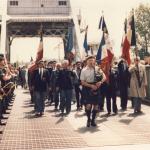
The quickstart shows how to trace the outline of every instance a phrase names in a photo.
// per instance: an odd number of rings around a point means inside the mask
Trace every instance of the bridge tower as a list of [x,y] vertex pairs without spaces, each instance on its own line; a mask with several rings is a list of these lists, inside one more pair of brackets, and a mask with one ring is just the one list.
[[7,59],[10,60],[11,55],[10,57],[11,45],[12,43],[14,38],[19,37],[35,37],[39,36],[39,31],[42,24],[43,30],[43,36],[48,37],[61,37],[63,40],[64,45],[64,49],[66,49],[67,44],[68,32],[72,29],[73,44],[76,54],[76,59],[80,59],[80,52],[81,46],[79,37],[78,37],[80,33],[77,18],[72,15],[72,11],[71,7],[70,0],[6,0],[4,5],[7,5],[6,9],[3,10],[1,28],[2,28],[1,37],[1,49],[0,47],[1,52],[6,53]]

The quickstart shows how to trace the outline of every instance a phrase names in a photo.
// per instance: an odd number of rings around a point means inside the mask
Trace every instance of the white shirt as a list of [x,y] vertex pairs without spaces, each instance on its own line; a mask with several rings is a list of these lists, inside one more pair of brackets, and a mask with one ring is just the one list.
[[39,68],[39,73],[41,77],[42,80],[43,74],[43,68]]
[[94,68],[91,68],[87,66],[86,67],[82,69],[81,73],[80,80],[83,81],[90,83],[94,82]]

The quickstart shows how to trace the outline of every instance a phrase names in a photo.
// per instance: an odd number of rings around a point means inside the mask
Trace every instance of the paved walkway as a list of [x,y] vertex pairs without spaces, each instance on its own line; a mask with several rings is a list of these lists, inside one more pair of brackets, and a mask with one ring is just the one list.
[[33,106],[30,102],[30,97],[28,92],[21,89],[16,90],[17,95],[10,115],[5,128],[0,145],[0,150],[21,149],[19,150],[26,149],[39,149],[37,150],[46,149],[63,149],[74,150],[78,149],[93,150],[97,150],[114,149],[119,150],[121,145],[122,150],[128,149],[129,150],[140,149],[144,147],[150,149],[150,107],[142,105],[142,109],[144,113],[138,116],[132,115],[133,110],[129,107],[127,112],[119,112],[117,116],[112,115],[109,117],[105,116],[106,112],[100,113],[97,118],[98,127],[94,128],[93,127],[87,128],[85,126],[86,122],[86,118],[84,115],[84,111],[76,112],[74,105],[71,114],[67,117],[60,117],[58,112],[53,111],[54,106],[46,106],[45,114],[43,117],[37,118],[34,115],[33,110]]

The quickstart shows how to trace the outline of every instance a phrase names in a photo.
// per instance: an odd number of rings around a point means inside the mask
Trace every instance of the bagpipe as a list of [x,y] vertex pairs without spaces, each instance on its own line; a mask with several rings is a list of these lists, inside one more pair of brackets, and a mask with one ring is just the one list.
[[0,93],[0,100],[1,100],[5,97],[9,96],[10,95],[13,90],[14,92],[15,86],[16,85],[12,82],[9,82],[6,84],[2,87],[1,86]]

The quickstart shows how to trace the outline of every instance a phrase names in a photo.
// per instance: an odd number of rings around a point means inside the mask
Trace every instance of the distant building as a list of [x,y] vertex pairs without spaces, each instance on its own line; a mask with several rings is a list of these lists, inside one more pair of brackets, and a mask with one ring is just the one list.
[[70,7],[70,0],[8,0],[7,7],[7,11],[8,15],[36,15],[60,15],[58,14],[65,15],[69,15],[71,10]]

